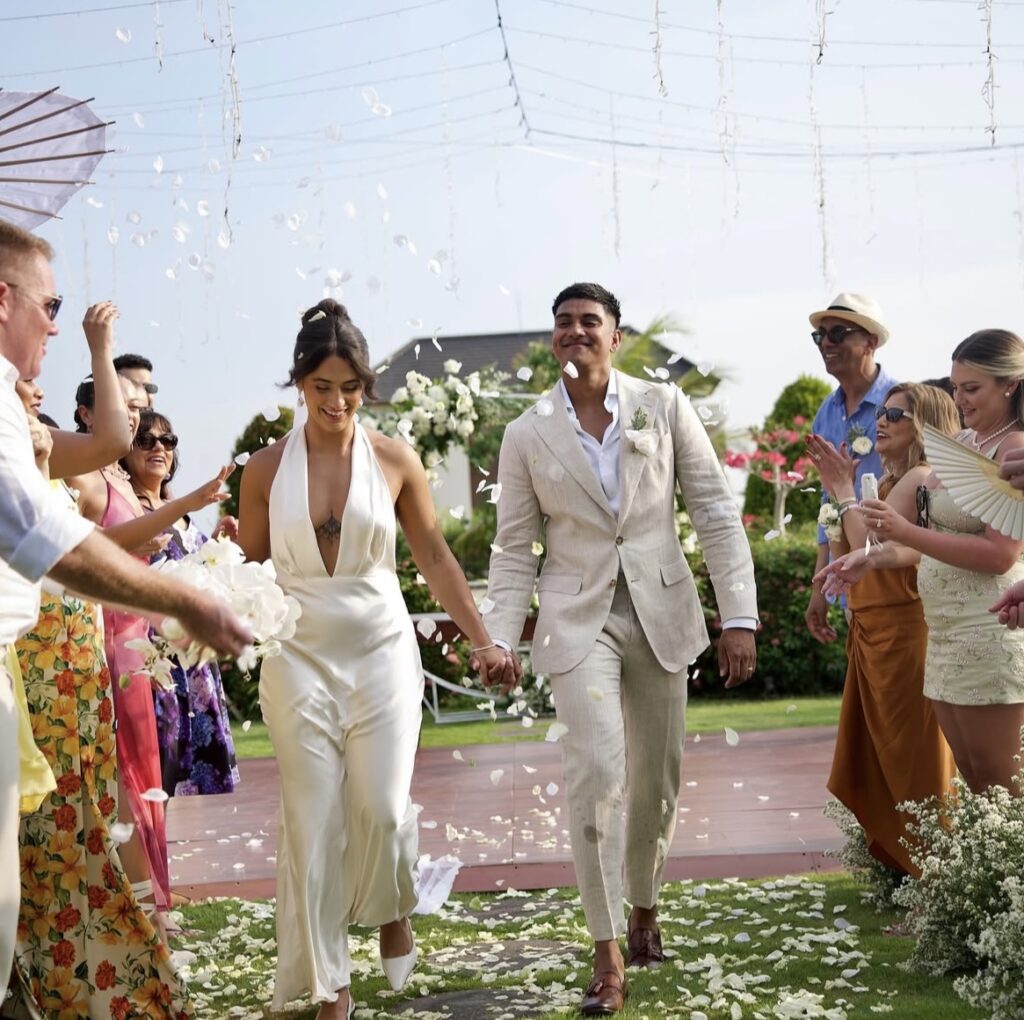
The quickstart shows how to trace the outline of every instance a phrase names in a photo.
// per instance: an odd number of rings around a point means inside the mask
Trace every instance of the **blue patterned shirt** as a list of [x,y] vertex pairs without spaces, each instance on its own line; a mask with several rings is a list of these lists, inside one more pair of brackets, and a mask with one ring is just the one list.
[[[852,440],[851,430],[862,430],[872,443],[872,449],[869,454],[858,457],[850,451],[856,460],[855,492],[859,498],[861,478],[865,472],[872,472],[878,479],[882,476],[883,470],[880,458],[875,449],[876,433],[876,408],[883,405],[887,392],[900,381],[888,375],[882,366],[878,364],[878,375],[853,414],[847,416],[845,394],[840,386],[823,401],[815,417],[812,428],[814,433],[822,436],[829,441],[838,449],[844,441],[849,445]],[[818,544],[827,544],[828,540],[823,527],[818,527]],[[822,489],[822,503],[828,500],[828,494]]]

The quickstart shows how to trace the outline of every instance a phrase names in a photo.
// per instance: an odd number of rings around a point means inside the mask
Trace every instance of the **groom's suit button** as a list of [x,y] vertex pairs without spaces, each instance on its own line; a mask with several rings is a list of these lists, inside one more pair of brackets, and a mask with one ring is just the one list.
[[615,588],[616,586],[616,580],[614,579],[609,582],[609,588]]
[[615,541],[616,545],[620,545],[623,543],[624,539],[621,535],[616,537]]

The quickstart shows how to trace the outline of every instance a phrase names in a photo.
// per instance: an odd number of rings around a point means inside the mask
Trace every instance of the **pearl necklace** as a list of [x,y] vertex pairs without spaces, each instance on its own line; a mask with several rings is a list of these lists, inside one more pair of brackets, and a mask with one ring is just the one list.
[[994,439],[1004,434],[1018,424],[1017,420],[1013,419],[1004,426],[983,439],[979,439],[977,430],[974,430],[974,437],[968,440],[976,451],[980,452],[982,448]]

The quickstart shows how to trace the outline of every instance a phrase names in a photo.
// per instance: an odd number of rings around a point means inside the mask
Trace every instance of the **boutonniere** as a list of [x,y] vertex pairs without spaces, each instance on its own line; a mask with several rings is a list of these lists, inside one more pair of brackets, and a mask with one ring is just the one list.
[[658,434],[653,428],[648,428],[648,418],[646,412],[641,408],[636,408],[630,422],[630,427],[625,430],[626,437],[633,445],[634,450],[644,456],[648,456],[655,451],[658,443]]
[[847,434],[846,441],[848,447],[853,454],[859,456],[865,456],[871,453],[874,447],[872,441],[866,432],[865,428],[859,424],[855,424],[850,427]]

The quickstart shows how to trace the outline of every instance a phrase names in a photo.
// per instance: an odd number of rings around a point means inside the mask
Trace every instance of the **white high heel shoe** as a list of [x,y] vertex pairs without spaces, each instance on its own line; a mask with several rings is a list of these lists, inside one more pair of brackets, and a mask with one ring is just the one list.
[[392,989],[396,991],[402,990],[407,983],[415,967],[418,955],[418,950],[411,927],[407,920],[410,936],[413,940],[413,947],[411,951],[403,956],[390,958],[378,957],[381,967]]

